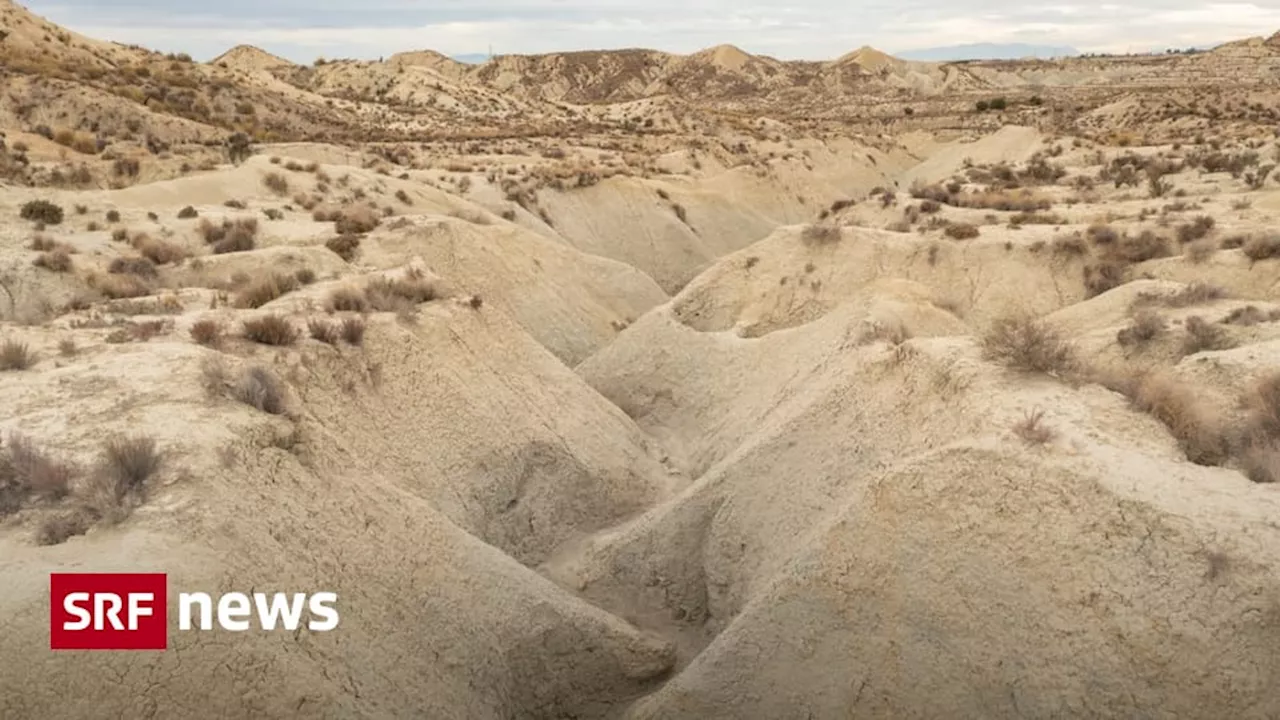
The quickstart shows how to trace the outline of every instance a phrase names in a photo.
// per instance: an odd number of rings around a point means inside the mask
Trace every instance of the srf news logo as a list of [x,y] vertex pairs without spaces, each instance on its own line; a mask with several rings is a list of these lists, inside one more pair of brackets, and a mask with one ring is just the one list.
[[[50,577],[50,648],[57,650],[165,650],[168,642],[168,590],[166,574],[52,573]],[[295,630],[301,626],[304,608],[308,613],[307,629],[323,632],[335,629],[339,623],[336,594],[331,592],[306,593],[225,593],[215,598],[204,592],[178,594],[178,627],[180,631],[221,629],[234,632],[249,631],[256,626],[262,630]]]

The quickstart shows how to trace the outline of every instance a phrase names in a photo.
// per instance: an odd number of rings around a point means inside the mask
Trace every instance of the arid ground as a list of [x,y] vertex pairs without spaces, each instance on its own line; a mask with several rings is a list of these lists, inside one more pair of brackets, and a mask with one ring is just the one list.
[[[1191,54],[1010,62],[908,63],[866,47],[829,62],[783,62],[722,45],[687,57],[643,50],[505,56],[471,67],[429,51],[301,66],[244,46],[208,63],[85,38],[0,0],[0,654],[0,717],[836,719],[978,717],[1277,718],[1280,704],[1280,171],[1280,33]],[[167,572],[173,590],[338,592],[342,623],[334,632],[172,632],[166,653],[49,651],[49,572]]]

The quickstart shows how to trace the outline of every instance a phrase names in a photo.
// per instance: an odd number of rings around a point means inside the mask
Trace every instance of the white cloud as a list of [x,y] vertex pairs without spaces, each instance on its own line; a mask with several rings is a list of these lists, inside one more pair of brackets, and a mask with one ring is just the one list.
[[1280,30],[1280,10],[1249,2],[1202,5],[1192,0],[1137,0],[1124,6],[1068,3],[1040,6],[1016,0],[864,0],[853,5],[835,0],[794,0],[784,5],[767,0],[477,0],[365,0],[361,3],[330,0],[225,0],[214,5],[183,0],[128,0],[109,5],[103,0],[30,0],[32,10],[84,34],[171,51],[186,51],[205,60],[240,42],[254,45],[304,63],[318,56],[374,58],[404,50],[430,48],[449,54],[487,52],[530,53],[599,48],[646,47],[686,53],[728,42],[753,52],[787,58],[830,59],[866,43],[889,51],[977,42],[1024,42],[1074,46],[1085,51],[1132,51],[1207,44]]

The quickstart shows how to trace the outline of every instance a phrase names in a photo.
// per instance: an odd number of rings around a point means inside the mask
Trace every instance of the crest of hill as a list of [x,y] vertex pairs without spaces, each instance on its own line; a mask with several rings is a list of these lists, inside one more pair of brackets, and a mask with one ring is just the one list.
[[9,0],[0,0],[0,61],[17,69],[44,69],[52,67],[109,68],[148,57],[154,54],[150,51],[95,39],[75,33],[32,13],[28,9]]
[[394,67],[425,67],[450,76],[456,77],[466,72],[468,66],[436,51],[430,50],[420,50],[397,53],[388,58],[387,64]]
[[276,69],[293,67],[295,64],[278,56],[274,55],[254,46],[246,45],[238,45],[212,60],[211,64],[225,67],[231,69],[250,71],[267,71]]
[[832,62],[834,66],[855,64],[871,72],[878,72],[886,68],[896,70],[905,67],[907,62],[869,46],[864,46],[854,51],[849,53]]
[[658,78],[674,57],[666,53],[643,49],[623,49],[606,51],[584,51],[535,55],[500,55],[469,71],[469,78],[503,91],[513,90],[542,99],[581,102],[624,101],[644,96],[648,87]]

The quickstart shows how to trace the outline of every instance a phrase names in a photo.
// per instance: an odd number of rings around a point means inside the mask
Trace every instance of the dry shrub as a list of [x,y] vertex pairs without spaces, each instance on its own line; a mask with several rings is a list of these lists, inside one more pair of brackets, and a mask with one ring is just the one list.
[[1177,239],[1180,243],[1184,244],[1205,238],[1211,231],[1215,225],[1215,221],[1212,217],[1203,215],[1196,218],[1191,222],[1179,225],[1176,230]]
[[61,207],[47,200],[32,200],[23,204],[20,210],[20,217],[25,220],[50,225],[60,224],[64,217],[64,212]]
[[272,273],[257,278],[240,290],[234,303],[237,308],[248,309],[258,308],[298,288],[296,277],[279,273]]
[[1265,447],[1250,447],[1245,450],[1241,459],[1241,463],[1244,473],[1251,481],[1261,484],[1272,484],[1280,482],[1280,447],[1272,446]]
[[316,281],[316,274],[313,269],[304,267],[295,271],[294,277],[301,286],[310,285]]
[[361,240],[358,235],[350,234],[344,234],[330,239],[326,243],[326,247],[347,262],[351,262],[355,258],[356,252],[360,246]]
[[1181,351],[1183,355],[1191,355],[1206,351],[1217,351],[1229,349],[1236,345],[1223,328],[1207,321],[1199,316],[1193,316],[1186,319],[1185,324],[1186,335],[1183,340]]
[[373,279],[365,286],[365,294],[371,308],[376,311],[395,312],[403,311],[407,305],[412,306],[435,299],[436,293],[432,283],[419,273],[411,272],[404,277],[392,279],[384,276]]
[[997,362],[1012,370],[1023,372],[1041,373],[1061,377],[1071,375],[1078,367],[1078,361],[1074,347],[1061,332],[1041,319],[1026,315],[1014,315],[997,319],[988,329],[982,339],[983,356],[989,360]]
[[882,341],[895,346],[900,345],[911,338],[911,334],[904,324],[895,321],[887,323],[875,322],[860,335],[859,344],[869,344]]
[[1132,399],[1137,408],[1150,414],[1168,428],[1189,460],[1200,465],[1218,465],[1225,461],[1229,448],[1224,422],[1196,397],[1190,386],[1164,370],[1145,375],[1135,383]]
[[1083,281],[1086,291],[1086,297],[1091,298],[1125,284],[1125,265],[1112,261],[1105,261],[1096,264],[1086,265],[1083,269]]
[[1054,430],[1044,423],[1044,411],[1038,408],[1027,413],[1023,419],[1014,425],[1013,431],[1029,445],[1042,445],[1051,441],[1056,434]]
[[161,454],[157,451],[155,439],[141,436],[111,438],[104,446],[99,469],[112,483],[116,489],[117,497],[122,498],[130,494],[140,496],[144,494],[146,482],[160,467],[162,460]]
[[286,177],[280,173],[276,172],[269,172],[263,176],[262,183],[271,192],[278,196],[283,196],[288,194],[289,190],[289,183]]
[[337,345],[340,335],[340,330],[337,325],[326,320],[318,319],[312,319],[308,321],[308,330],[311,338],[330,345]]
[[190,330],[190,334],[193,340],[199,344],[208,347],[215,347],[221,342],[224,331],[222,324],[216,320],[207,318],[196,321],[192,326]]
[[339,216],[335,221],[335,229],[340,235],[353,234],[357,235],[370,232],[380,225],[380,220],[373,208],[366,204],[358,204],[343,208]]
[[1253,238],[1243,245],[1243,254],[1252,261],[1256,261],[1274,258],[1280,258],[1280,235],[1268,235]]
[[33,265],[54,272],[70,272],[73,268],[73,261],[70,254],[65,249],[60,249],[49,252],[42,253],[33,260]]
[[59,342],[59,354],[64,357],[72,357],[76,355],[79,350],[73,337],[64,337]]
[[232,394],[236,399],[261,411],[276,415],[282,415],[285,411],[285,388],[283,382],[267,368],[260,366],[253,366],[243,371],[232,389]]
[[154,263],[150,258],[142,257],[116,257],[108,266],[108,272],[117,275],[130,275],[143,278],[154,278],[158,274]]
[[1236,308],[1230,312],[1223,322],[1227,324],[1246,326],[1256,325],[1274,319],[1271,314],[1264,312],[1253,304],[1248,306]]
[[247,339],[262,344],[276,346],[284,346],[291,345],[297,340],[299,332],[287,318],[274,314],[270,314],[247,320],[243,322],[243,334]]
[[153,263],[157,265],[180,262],[188,256],[187,251],[178,245],[164,241],[152,239],[144,234],[133,239],[133,246],[145,257]]
[[1225,288],[1202,281],[1197,281],[1185,286],[1177,292],[1172,294],[1164,294],[1153,292],[1145,292],[1140,294],[1134,303],[1140,305],[1161,305],[1174,308],[1183,308],[1206,303],[1216,300],[1229,297],[1229,293]]
[[1130,263],[1136,263],[1158,258],[1169,257],[1172,253],[1168,239],[1149,230],[1145,230],[1136,236],[1125,236],[1112,248],[1111,252],[1114,258]]
[[27,246],[28,249],[39,252],[56,250],[59,244],[45,235],[37,234],[32,237]]
[[1117,342],[1122,346],[1144,346],[1163,334],[1166,328],[1165,320],[1157,313],[1147,308],[1136,313],[1130,326],[1120,330],[1117,334]]
[[178,219],[191,219],[197,217],[199,214],[193,206],[188,205],[180,210],[177,215]]
[[1088,252],[1088,247],[1084,239],[1075,234],[1071,236],[1061,236],[1055,239],[1052,246],[1054,253],[1059,255],[1074,256],[1085,256]]
[[1088,227],[1086,231],[1086,237],[1093,245],[1108,246],[1112,246],[1119,242],[1121,236],[1115,229],[1108,225],[1099,224],[1095,224]]
[[[89,285],[108,299],[122,299],[142,297],[151,294],[151,286],[136,274],[96,274],[89,277]],[[154,270],[149,261],[144,261]]]
[[23,502],[32,496],[42,499],[57,500],[66,495],[77,472],[74,465],[56,458],[40,450],[25,436],[15,433],[10,435],[4,451],[0,453],[0,516],[11,513],[21,508]]
[[1216,244],[1212,240],[1206,239],[1202,239],[1192,242],[1185,251],[1184,255],[1189,262],[1197,264],[1205,262],[1216,252],[1217,248]]
[[364,312],[368,310],[368,303],[365,293],[362,289],[353,287],[340,287],[330,292],[326,306],[333,311]]
[[949,223],[944,231],[945,235],[953,239],[959,240],[976,238],[980,235],[980,231],[977,226],[969,223]]
[[69,538],[85,534],[91,526],[93,521],[92,515],[83,508],[74,508],[68,511],[55,514],[44,518],[38,526],[34,538],[36,544],[43,546],[57,545],[66,542]]
[[350,344],[357,346],[362,345],[366,326],[364,320],[358,317],[346,317],[341,323],[340,329],[343,339]]
[[814,223],[806,226],[801,233],[801,241],[808,245],[815,245],[819,246],[837,243],[841,240],[842,234],[840,227],[831,224],[823,223]]

